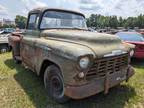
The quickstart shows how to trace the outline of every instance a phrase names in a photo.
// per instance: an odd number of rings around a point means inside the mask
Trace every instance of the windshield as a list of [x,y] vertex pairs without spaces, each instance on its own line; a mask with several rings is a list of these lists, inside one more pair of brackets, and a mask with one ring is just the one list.
[[83,29],[87,29],[86,22],[86,21],[83,15],[68,12],[54,11],[46,11],[43,16],[40,26],[41,29],[54,28],[76,28]]
[[144,40],[144,39],[141,34],[137,33],[117,33],[116,36],[117,34],[120,38],[121,39],[125,41],[132,41],[143,42]]

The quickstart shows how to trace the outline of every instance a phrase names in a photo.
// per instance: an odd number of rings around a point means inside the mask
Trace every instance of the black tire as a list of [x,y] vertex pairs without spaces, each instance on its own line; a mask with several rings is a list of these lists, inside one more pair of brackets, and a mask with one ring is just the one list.
[[12,51],[12,47],[10,46],[8,46],[8,52],[11,52]]
[[6,45],[2,45],[0,48],[0,53],[4,53],[8,51],[8,47]]
[[69,100],[69,99],[68,97],[64,95],[64,87],[63,78],[60,70],[57,66],[53,65],[49,66],[48,66],[45,71],[44,76],[44,83],[48,96],[59,103],[63,103]]
[[22,62],[20,60],[16,59],[15,54],[14,56],[14,51],[12,49],[12,55],[13,59],[16,64],[20,64]]

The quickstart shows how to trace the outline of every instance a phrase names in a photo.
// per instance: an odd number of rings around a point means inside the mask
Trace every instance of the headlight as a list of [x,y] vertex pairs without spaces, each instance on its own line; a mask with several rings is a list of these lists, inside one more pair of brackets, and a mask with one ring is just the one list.
[[79,61],[80,68],[84,69],[88,68],[89,64],[90,61],[88,57],[82,57]]
[[131,50],[130,52],[130,56],[131,58],[134,54],[134,50]]

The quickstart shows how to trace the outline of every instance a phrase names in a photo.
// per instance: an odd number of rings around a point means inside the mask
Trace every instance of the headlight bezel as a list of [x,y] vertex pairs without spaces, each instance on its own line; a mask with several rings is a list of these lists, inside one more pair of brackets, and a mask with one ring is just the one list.
[[[81,56],[78,58],[77,65],[78,69],[81,73],[83,70],[83,72],[88,70],[91,66],[93,63],[93,55],[83,55],[85,56]],[[89,62],[86,68],[82,68],[80,65],[80,60],[84,58],[88,58],[89,60]]]
[[90,61],[90,59],[86,56],[84,57],[82,57],[79,61],[79,65],[81,69],[87,69],[89,65]]
[[134,49],[131,49],[129,52],[129,56],[132,57],[133,57],[135,52]]

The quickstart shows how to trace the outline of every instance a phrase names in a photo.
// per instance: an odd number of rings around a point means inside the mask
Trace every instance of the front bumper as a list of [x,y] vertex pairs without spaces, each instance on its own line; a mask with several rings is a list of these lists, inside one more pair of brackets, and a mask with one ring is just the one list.
[[80,99],[88,97],[96,94],[100,92],[105,91],[105,93],[107,93],[109,89],[110,88],[117,85],[123,81],[125,80],[128,81],[128,80],[132,75],[133,77],[134,71],[134,70],[132,66],[129,66],[129,67],[126,73],[122,74],[121,72],[112,74],[112,75],[106,77],[108,78],[104,78],[96,79],[96,80],[85,85],[79,86],[66,86],[65,89],[65,95],[74,99]]

